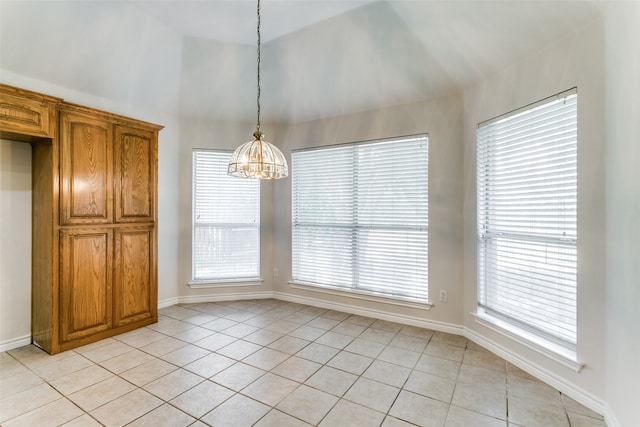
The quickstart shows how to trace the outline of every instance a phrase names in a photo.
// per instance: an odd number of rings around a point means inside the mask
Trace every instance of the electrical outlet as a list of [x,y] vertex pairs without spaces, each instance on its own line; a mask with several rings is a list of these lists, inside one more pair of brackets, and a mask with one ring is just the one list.
[[448,292],[445,290],[440,290],[440,294],[439,298],[440,302],[442,302],[446,303],[448,299]]
[[277,267],[274,267],[273,274],[274,277],[278,277],[279,273],[279,272]]

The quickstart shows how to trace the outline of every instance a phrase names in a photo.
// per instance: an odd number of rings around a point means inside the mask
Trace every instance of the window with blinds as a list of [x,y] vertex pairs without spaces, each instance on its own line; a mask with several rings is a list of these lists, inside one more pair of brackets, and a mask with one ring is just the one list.
[[489,314],[554,343],[574,351],[576,346],[577,228],[577,91],[574,89],[479,125],[477,131],[477,200],[479,307]]
[[234,178],[227,175],[228,162],[232,152],[227,151],[194,150],[193,155],[193,237],[192,273],[194,281],[217,281],[259,278],[260,272],[260,180]]
[[292,278],[294,282],[409,300],[427,301],[428,217],[428,140],[426,135],[421,135],[394,139],[292,151]]

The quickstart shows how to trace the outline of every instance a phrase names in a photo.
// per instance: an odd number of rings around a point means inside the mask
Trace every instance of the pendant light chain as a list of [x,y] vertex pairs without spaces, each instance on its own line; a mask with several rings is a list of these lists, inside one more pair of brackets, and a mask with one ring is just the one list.
[[260,26],[261,22],[260,17],[260,0],[258,0],[257,3],[257,131],[260,132],[260,97],[261,93],[260,80],[261,56],[261,41]]

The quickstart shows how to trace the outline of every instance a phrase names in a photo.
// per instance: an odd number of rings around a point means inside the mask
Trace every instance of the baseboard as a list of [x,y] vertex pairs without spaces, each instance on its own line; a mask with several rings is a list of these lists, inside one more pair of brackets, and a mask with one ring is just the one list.
[[605,408],[603,413],[607,427],[621,427],[620,423],[617,419],[612,409],[609,404],[605,404]]
[[244,292],[217,294],[181,296],[159,301],[158,308],[163,308],[178,304],[187,304],[211,302],[236,301],[240,300],[265,299],[274,298],[274,293],[270,291],[264,291],[260,292]]
[[[592,394],[559,376],[545,369],[525,358],[513,352],[506,348],[486,339],[475,331],[464,327],[464,336],[482,346],[516,366],[546,383],[580,403],[598,413],[604,415],[606,410],[606,406],[604,402]],[[611,427],[613,425],[607,424]]]
[[31,344],[32,340],[31,335],[27,335],[20,337],[16,338],[6,341],[0,343],[0,353]]
[[356,305],[331,302],[321,299],[311,297],[295,295],[279,292],[274,292],[273,297],[280,300],[340,311],[352,314],[360,315],[404,324],[459,335],[463,335],[463,328],[457,325],[444,322],[433,321],[418,317],[392,313],[386,311],[364,308]]

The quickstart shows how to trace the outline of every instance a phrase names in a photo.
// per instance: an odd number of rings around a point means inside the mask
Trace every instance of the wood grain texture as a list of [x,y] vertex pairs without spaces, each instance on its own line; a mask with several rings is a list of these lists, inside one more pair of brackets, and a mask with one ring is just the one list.
[[114,308],[115,326],[120,326],[157,316],[157,281],[155,264],[156,250],[154,227],[123,227],[115,230],[115,263],[114,286]]
[[60,120],[61,126],[60,132],[61,144],[61,205],[62,211],[61,218],[63,224],[102,224],[112,222],[111,206],[112,200],[112,133],[110,124],[106,121],[67,111],[62,111]]
[[60,278],[60,340],[64,342],[77,339],[110,329],[112,324],[112,230],[108,228],[96,228],[62,230],[60,238],[60,263],[61,267]]
[[115,133],[114,160],[115,164],[115,222],[150,222],[155,220],[155,200],[157,180],[157,133],[132,126],[116,126]]
[[52,119],[56,104],[60,101],[60,99],[0,84],[0,137],[7,138],[13,134],[17,135],[39,137],[53,137],[55,127]]

